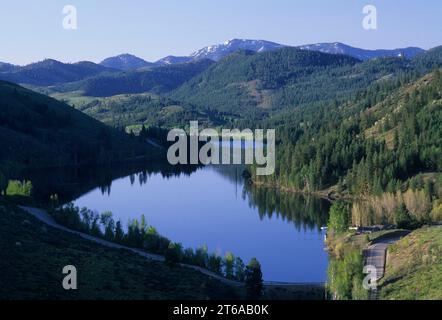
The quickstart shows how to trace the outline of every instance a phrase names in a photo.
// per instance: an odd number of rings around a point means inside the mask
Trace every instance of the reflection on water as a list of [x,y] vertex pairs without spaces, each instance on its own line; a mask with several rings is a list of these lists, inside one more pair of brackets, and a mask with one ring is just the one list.
[[107,166],[93,166],[71,167],[55,168],[35,170],[22,172],[10,175],[10,179],[29,180],[33,182],[33,195],[36,200],[45,204],[49,201],[51,194],[57,194],[62,203],[67,203],[97,188],[105,192],[109,193],[111,189],[113,181],[120,178],[127,177],[136,173],[141,184],[147,182],[147,177],[152,174],[159,174],[166,179],[185,175],[189,175],[197,169],[197,166],[171,166],[160,163],[138,164],[130,164]]
[[326,280],[327,256],[323,249],[323,235],[319,228],[326,222],[328,205],[326,201],[287,194],[283,194],[271,189],[256,189],[244,183],[242,177],[243,168],[239,166],[186,167],[182,168],[159,165],[146,165],[141,168],[136,166],[109,168],[94,168],[51,170],[50,173],[40,172],[32,176],[35,194],[41,199],[48,199],[50,194],[57,193],[64,202],[75,200],[76,205],[89,208],[101,212],[112,211],[115,218],[125,223],[131,218],[139,218],[142,214],[146,215],[148,223],[156,227],[159,232],[173,241],[180,242],[186,247],[196,248],[204,244],[208,245],[210,251],[215,251],[222,255],[229,250],[246,261],[253,257],[258,258],[262,265],[265,280],[295,282],[321,282]]

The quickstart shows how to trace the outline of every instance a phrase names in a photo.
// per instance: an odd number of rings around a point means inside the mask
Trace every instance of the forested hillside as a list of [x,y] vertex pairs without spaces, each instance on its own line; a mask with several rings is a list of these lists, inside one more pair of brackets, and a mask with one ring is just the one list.
[[79,110],[113,127],[131,129],[131,127],[152,126],[171,128],[177,127],[182,128],[188,126],[190,121],[198,121],[202,127],[216,127],[225,123],[227,115],[214,111],[206,110],[202,108],[197,108],[189,104],[182,103],[160,96],[153,94],[126,94],[109,97],[85,97],[69,94],[55,94],[54,97],[74,106]]
[[21,67],[4,64],[0,66],[0,80],[10,81],[19,84],[24,84],[36,86],[46,86],[69,82],[77,81],[89,77],[97,75],[104,72],[115,72],[116,70],[99,65],[91,62],[85,61],[72,64],[63,63],[52,59],[46,59],[46,60]]
[[205,126],[277,128],[278,150],[276,175],[269,177],[253,177],[256,182],[310,192],[314,192],[335,186],[334,192],[352,195],[378,195],[399,190],[404,182],[420,173],[441,171],[440,71],[433,71],[442,66],[442,47],[437,47],[413,58],[378,58],[362,62],[352,57],[291,48],[265,52],[238,51],[216,63],[209,60],[154,68],[103,74],[83,80],[41,89],[107,124],[120,128],[139,128],[143,125],[166,128],[187,126],[189,120],[198,120]]
[[260,114],[272,115],[277,110],[307,106],[318,103],[330,103],[346,101],[355,97],[357,92],[366,88],[374,82],[406,71],[410,66],[412,61],[402,58],[383,58],[362,62],[354,58],[346,56],[307,51],[291,48],[285,48],[277,51],[262,53],[240,52],[230,56],[183,85],[171,95],[174,99],[208,107],[218,110],[226,110],[235,112],[239,115]]
[[76,165],[90,163],[101,163],[121,160],[141,155],[152,153],[148,148],[131,140],[125,133],[119,132],[97,121],[67,105],[56,100],[21,87],[11,83],[0,81],[0,146],[0,166],[33,166]]
[[51,89],[56,92],[66,92],[79,91],[88,96],[103,97],[121,94],[150,93],[165,93],[171,91],[200,73],[207,69],[213,62],[209,60],[201,60],[201,61],[147,69],[132,70],[123,72],[111,73],[105,73],[76,82],[64,84]]
[[[317,122],[313,124],[313,118],[308,118],[280,129],[280,144],[277,148],[277,170],[274,176],[252,178],[258,183],[281,186],[290,189],[308,192],[314,192],[334,186],[331,191],[341,195],[346,193],[350,196],[379,197],[386,193],[391,194],[395,203],[404,202],[401,195],[395,196],[396,192],[415,191],[426,189],[424,194],[409,194],[409,197],[429,199],[421,202],[421,207],[429,207],[425,215],[430,213],[433,199],[440,199],[442,191],[442,181],[440,173],[442,169],[442,77],[439,69],[413,83],[393,89],[390,82],[381,83],[361,94],[353,102],[335,107],[331,106],[326,117],[316,117]],[[435,173],[431,178],[416,175],[421,173]],[[375,101],[384,96],[379,102]]]

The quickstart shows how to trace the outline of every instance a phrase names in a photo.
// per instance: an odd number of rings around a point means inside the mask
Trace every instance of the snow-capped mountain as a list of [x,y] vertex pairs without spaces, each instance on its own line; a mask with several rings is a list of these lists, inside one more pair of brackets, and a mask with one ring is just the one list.
[[394,57],[403,56],[407,58],[411,58],[426,51],[422,49],[415,47],[411,47],[388,50],[387,49],[369,50],[352,47],[342,43],[336,42],[334,43],[322,43],[307,45],[297,47],[303,50],[319,51],[324,53],[337,54],[342,54],[350,56],[357,58],[361,60],[367,60],[380,57]]
[[157,66],[170,65],[174,64],[185,63],[195,60],[190,57],[186,56],[168,56],[166,57],[161,59],[155,62],[156,67]]
[[125,70],[136,69],[153,66],[153,64],[133,55],[129,54],[123,54],[117,56],[108,58],[99,63],[102,64],[100,65],[110,68],[121,70]]
[[261,40],[234,39],[233,39],[232,39],[220,44],[214,45],[203,48],[191,54],[190,57],[195,60],[206,59],[217,61],[234,52],[240,50],[248,50],[258,52],[262,52],[274,50],[284,47],[284,45],[279,44],[272,42]]
[[[367,60],[380,57],[387,57],[404,56],[408,58],[411,58],[426,51],[422,49],[415,47],[402,48],[390,50],[386,49],[372,50],[363,49],[352,47],[342,43],[336,42],[334,43],[322,43],[300,46],[296,47],[305,50],[319,51],[324,53],[337,54],[342,54],[354,57],[363,60]],[[262,40],[236,39],[232,39],[220,44],[209,46],[201,49],[193,53],[189,56],[192,60],[209,59],[217,61],[234,52],[240,50],[248,50],[256,52],[262,52],[276,50],[287,46],[286,45]]]
[[[236,51],[241,50],[247,50],[257,52],[263,52],[276,50],[287,46],[285,45],[263,40],[237,39],[231,39],[219,44],[208,46],[196,51],[188,56],[168,56],[153,63],[149,62],[130,54],[123,54],[118,56],[105,59],[100,64],[106,67],[121,70],[128,70],[149,67],[164,66],[189,62],[207,59],[218,61]],[[337,54],[344,54],[362,60],[367,60],[380,57],[391,57],[404,56],[408,58],[412,58],[421,53],[425,52],[425,50],[415,47],[402,48],[390,50],[386,49],[370,50],[357,48],[338,42],[332,43],[321,43],[298,46],[295,47],[304,50],[319,51],[324,53]]]

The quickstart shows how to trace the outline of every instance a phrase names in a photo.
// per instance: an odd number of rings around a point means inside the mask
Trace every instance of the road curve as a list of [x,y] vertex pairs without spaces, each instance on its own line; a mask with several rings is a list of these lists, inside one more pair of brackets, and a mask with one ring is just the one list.
[[[364,266],[374,266],[376,269],[376,282],[383,278],[385,274],[387,252],[388,246],[400,240],[403,236],[407,234],[406,232],[400,232],[402,233],[392,235],[391,237],[384,238],[377,240],[370,246],[364,252]],[[377,290],[370,290],[370,299],[375,301],[378,297],[378,293]]]
[[[38,208],[19,206],[19,208],[23,210],[27,213],[31,215],[40,221],[52,227],[78,236],[86,240],[88,240],[113,249],[119,249],[128,250],[150,260],[161,262],[165,262],[165,257],[161,255],[153,254],[140,249],[137,249],[122,245],[112,242],[80,232],[72,230],[68,228],[61,225],[54,220],[53,217],[43,210]],[[184,264],[179,264],[183,267],[189,268],[199,272],[212,278],[220,281],[228,285],[235,286],[239,287],[244,285],[243,283],[227,279],[221,276],[206,269],[196,266]]]
[[[165,257],[161,255],[149,253],[141,249],[132,248],[130,247],[112,242],[77,231],[68,228],[57,223],[52,216],[42,209],[31,207],[20,206],[18,207],[38,220],[53,228],[76,235],[86,240],[91,241],[109,248],[116,249],[121,249],[130,251],[150,260],[161,262],[165,262]],[[228,285],[239,287],[244,286],[244,283],[228,279],[201,267],[185,264],[180,264],[180,266],[192,269]],[[293,283],[264,281],[263,283],[264,287],[278,287],[301,286],[323,287],[325,283]]]

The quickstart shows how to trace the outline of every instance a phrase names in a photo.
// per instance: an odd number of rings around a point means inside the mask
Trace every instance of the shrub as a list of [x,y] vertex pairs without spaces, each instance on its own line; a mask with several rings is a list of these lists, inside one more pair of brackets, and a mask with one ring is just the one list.
[[263,282],[262,275],[261,266],[256,258],[252,258],[246,268],[245,275],[245,282],[247,293],[248,298],[254,300],[260,298],[263,294]]
[[31,181],[25,181],[21,182],[16,180],[12,180],[11,182],[10,180],[6,189],[6,195],[11,196],[22,196],[29,197],[31,196],[33,187]]
[[419,227],[419,224],[415,218],[413,218],[407,209],[404,203],[401,206],[396,209],[395,214],[395,222],[398,228],[401,229],[406,229],[411,230]]
[[57,222],[71,229],[78,231],[87,232],[87,228],[81,218],[79,209],[70,203],[54,211],[52,215]]
[[174,266],[181,262],[183,254],[183,252],[182,245],[177,243],[169,243],[167,250],[165,252],[165,259],[166,263],[170,266]]
[[433,205],[433,208],[431,212],[431,219],[434,221],[442,221],[442,200],[436,200]]
[[226,278],[231,279],[235,278],[234,277],[234,271],[235,257],[231,252],[227,252],[224,258],[224,264],[225,274]]
[[223,262],[221,257],[214,253],[213,252],[210,256],[209,254],[208,263],[208,269],[213,272],[218,274],[222,274],[222,262]]
[[333,204],[330,209],[330,214],[328,226],[329,231],[337,233],[342,233],[348,230],[350,223],[350,212],[348,204],[342,201],[338,201]]
[[362,287],[361,288],[363,277],[363,258],[362,253],[358,250],[352,249],[344,253],[343,258],[331,258],[328,269],[328,277],[329,281],[327,285],[329,289],[333,294],[335,298],[339,300],[360,299],[365,299],[366,297]]

